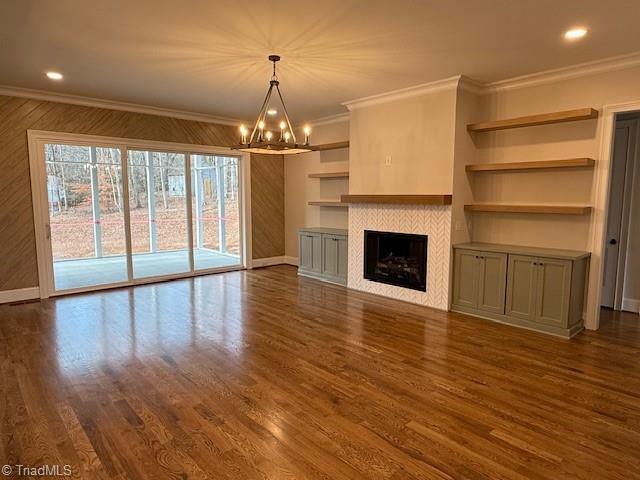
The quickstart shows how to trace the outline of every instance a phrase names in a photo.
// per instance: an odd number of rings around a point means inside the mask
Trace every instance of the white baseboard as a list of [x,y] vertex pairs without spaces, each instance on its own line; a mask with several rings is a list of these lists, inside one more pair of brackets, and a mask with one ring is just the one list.
[[0,304],[7,303],[18,302],[27,300],[38,299],[40,296],[40,292],[38,287],[32,287],[26,288],[12,290],[0,291]]
[[623,298],[622,305],[622,310],[636,313],[640,313],[640,300],[637,299]]
[[252,260],[252,268],[258,268],[276,265],[286,264],[291,265],[298,266],[298,257],[282,256],[278,256],[276,257],[270,257]]
[[299,259],[298,257],[288,256],[284,256],[284,263],[289,265],[296,266],[296,268],[299,264]]

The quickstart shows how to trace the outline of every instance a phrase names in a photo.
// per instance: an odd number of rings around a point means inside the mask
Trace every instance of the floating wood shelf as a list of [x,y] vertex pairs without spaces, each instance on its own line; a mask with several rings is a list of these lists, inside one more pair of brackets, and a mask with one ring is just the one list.
[[465,211],[478,212],[520,213],[556,214],[575,215],[583,215],[591,212],[592,207],[588,206],[551,205],[526,205],[504,204],[470,204],[464,206]]
[[466,125],[469,132],[483,132],[525,127],[541,125],[594,119],[598,117],[598,111],[592,108],[581,108],[572,110],[533,115],[501,120],[477,123]]
[[543,161],[514,162],[502,163],[472,164],[466,166],[466,171],[471,172],[496,171],[511,171],[524,170],[545,169],[566,168],[593,167],[596,160],[589,158],[574,158],[572,159],[567,159]]
[[344,148],[348,148],[349,146],[349,141],[341,141],[343,142],[338,142],[332,143],[322,144],[314,146],[314,150],[317,151],[322,151],[338,149]]
[[339,201],[309,201],[308,204],[310,206],[331,207],[348,207],[348,204],[343,203]]
[[328,172],[326,173],[312,173],[307,176],[310,178],[348,178],[349,176],[349,172]]
[[452,195],[448,194],[444,195],[439,194],[435,195],[421,195],[417,194],[409,195],[362,195],[349,194],[340,196],[343,203],[358,203],[381,204],[404,204],[427,205],[450,205],[452,202]]

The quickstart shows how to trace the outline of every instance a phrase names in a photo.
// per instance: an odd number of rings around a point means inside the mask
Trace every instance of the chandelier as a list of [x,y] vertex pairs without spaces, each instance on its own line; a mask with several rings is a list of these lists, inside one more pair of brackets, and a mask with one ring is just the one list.
[[[240,125],[240,143],[231,147],[233,149],[251,153],[272,154],[295,154],[309,152],[315,150],[309,143],[310,127],[304,126],[304,143],[298,143],[296,136],[291,124],[279,86],[279,82],[276,72],[276,63],[281,60],[279,55],[269,55],[268,59],[273,63],[273,73],[267,93],[250,136],[248,136],[249,131],[244,125]],[[279,132],[277,140],[274,133],[277,129],[271,130],[267,124],[267,115],[274,116],[278,113],[276,109],[270,107],[270,102],[274,87],[279,97],[284,118],[279,122]]]

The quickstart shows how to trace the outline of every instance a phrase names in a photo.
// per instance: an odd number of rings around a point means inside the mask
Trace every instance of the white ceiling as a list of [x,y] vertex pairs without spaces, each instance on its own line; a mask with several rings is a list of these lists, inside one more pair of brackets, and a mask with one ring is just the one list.
[[[271,53],[281,54],[280,73],[281,86],[291,114],[295,122],[345,112],[340,102],[461,74],[487,82],[633,52],[640,50],[640,0],[195,0],[0,0],[0,84],[129,102],[237,118],[250,118],[256,115],[268,85],[271,68],[265,57]],[[591,33],[580,42],[568,43],[561,37],[565,29],[577,25],[586,25]],[[46,70],[58,70],[66,76],[62,82],[55,83],[43,77]]]

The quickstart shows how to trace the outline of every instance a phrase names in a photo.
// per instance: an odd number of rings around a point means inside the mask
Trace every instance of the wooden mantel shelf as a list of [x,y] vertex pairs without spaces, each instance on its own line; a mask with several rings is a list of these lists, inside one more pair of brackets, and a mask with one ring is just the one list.
[[348,171],[345,171],[341,172],[330,172],[316,173],[312,173],[308,174],[309,179],[310,178],[347,178],[349,177],[349,173]]
[[495,171],[506,171],[529,170],[544,169],[593,167],[596,160],[589,158],[573,158],[571,159],[550,160],[540,161],[510,162],[479,164],[471,164],[466,166],[466,172],[472,172]]
[[470,124],[466,126],[469,132],[484,132],[533,126],[568,122],[594,119],[598,117],[598,111],[592,108],[581,108],[572,110],[548,113],[526,116],[508,119]]
[[342,202],[338,201],[309,201],[308,204],[309,206],[330,207],[340,207],[344,208],[348,207],[348,205]]
[[341,201],[344,203],[361,204],[365,203],[372,204],[396,204],[433,205],[450,205],[452,202],[452,195],[448,194],[420,195],[421,194],[397,195],[356,194],[341,195]]
[[517,213],[557,214],[574,215],[582,215],[590,213],[593,207],[588,206],[554,205],[532,205],[510,204],[469,204],[464,206],[464,211],[477,212]]

